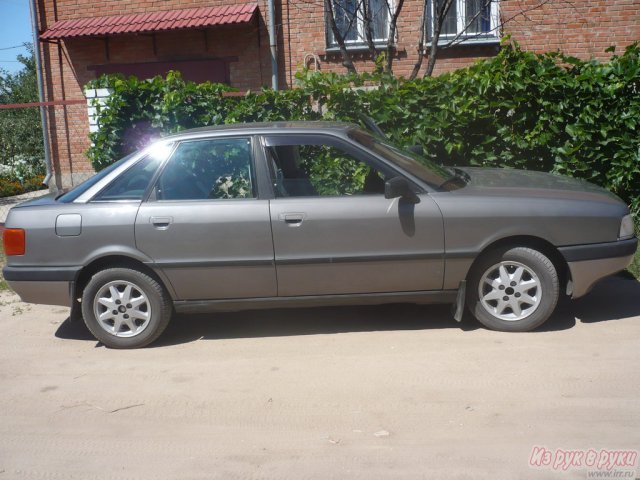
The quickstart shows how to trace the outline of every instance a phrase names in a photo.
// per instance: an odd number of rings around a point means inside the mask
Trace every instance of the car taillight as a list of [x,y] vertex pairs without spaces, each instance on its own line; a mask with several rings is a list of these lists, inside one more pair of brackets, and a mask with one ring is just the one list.
[[3,235],[4,254],[8,256],[23,255],[25,254],[25,231],[22,229],[13,229],[9,228],[4,230]]

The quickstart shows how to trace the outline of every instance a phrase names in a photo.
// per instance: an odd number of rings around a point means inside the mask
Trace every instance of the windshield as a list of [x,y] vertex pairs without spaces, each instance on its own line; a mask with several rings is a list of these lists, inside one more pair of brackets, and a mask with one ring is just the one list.
[[382,156],[431,186],[438,189],[450,183],[455,174],[446,168],[435,163],[428,159],[409,151],[402,150],[383,141],[361,130],[355,129],[349,132],[349,136],[358,143],[368,149]]
[[135,152],[130,154],[94,175],[85,181],[59,196],[56,200],[63,203],[71,203],[102,179],[129,159],[138,152]]

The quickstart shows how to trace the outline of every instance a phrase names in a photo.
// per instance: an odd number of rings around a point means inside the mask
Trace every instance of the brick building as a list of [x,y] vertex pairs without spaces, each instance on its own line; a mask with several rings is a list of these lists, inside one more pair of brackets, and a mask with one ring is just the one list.
[[[117,72],[145,77],[164,73],[170,69],[181,70],[186,79],[221,81],[242,89],[255,89],[271,84],[271,62],[268,29],[268,0],[227,1],[217,0],[36,0],[44,75],[46,100],[64,103],[49,108],[52,159],[57,187],[69,187],[93,172],[84,154],[89,145],[89,126],[83,86],[99,74]],[[440,51],[435,73],[464,66],[476,59],[497,54],[500,36],[509,34],[525,48],[536,51],[560,50],[582,58],[607,58],[606,48],[613,44],[620,49],[640,38],[640,0],[495,0],[488,6],[481,0],[455,0],[451,11],[444,23],[442,42],[460,35],[460,45]],[[326,18],[323,0],[274,0],[277,47],[277,72],[280,88],[293,86],[295,72],[304,65],[328,71],[345,71]],[[408,76],[417,60],[424,0],[405,0],[395,38],[394,73]],[[357,0],[334,0],[336,23],[360,71],[373,68],[363,41],[362,2]],[[373,38],[382,44],[388,36],[389,17],[386,0],[368,0]],[[428,19],[432,16],[434,0],[426,0]],[[432,23],[428,20],[425,34],[428,45]]]

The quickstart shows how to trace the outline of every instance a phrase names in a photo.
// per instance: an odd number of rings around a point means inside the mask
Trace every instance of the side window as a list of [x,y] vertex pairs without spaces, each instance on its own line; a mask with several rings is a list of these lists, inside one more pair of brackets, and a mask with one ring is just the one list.
[[198,140],[183,142],[178,146],[158,180],[156,187],[156,200],[191,200],[214,199],[249,198],[254,197],[252,177],[251,148],[251,141],[247,138],[234,138],[232,139],[220,139]]
[[326,196],[357,195],[368,194],[384,194],[384,185],[386,177],[383,172],[379,171],[368,164],[333,146],[327,145],[300,144],[267,147],[271,158],[272,179],[277,197]]
[[120,175],[99,193],[93,200],[102,201],[133,200],[141,200],[159,164],[156,158],[150,155],[138,161],[138,162]]

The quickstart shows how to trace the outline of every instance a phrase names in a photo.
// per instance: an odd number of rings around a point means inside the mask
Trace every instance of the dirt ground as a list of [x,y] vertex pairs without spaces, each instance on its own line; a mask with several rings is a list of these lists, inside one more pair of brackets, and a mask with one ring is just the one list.
[[587,478],[587,469],[572,467],[561,473],[549,467],[530,468],[529,461],[534,445],[555,449],[640,449],[640,282],[617,276],[600,284],[586,299],[565,303],[542,331],[524,334],[508,334],[483,330],[467,317],[460,326],[451,319],[448,306],[398,306],[260,311],[207,316],[179,316],[153,348],[130,351],[109,350],[94,342],[82,324],[67,321],[68,309],[24,304],[7,292],[0,297],[0,479],[272,479],[414,478],[477,479]]

